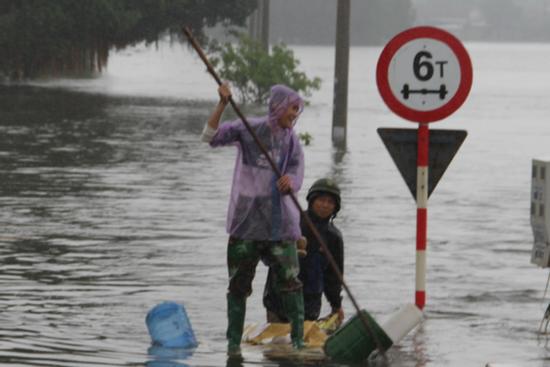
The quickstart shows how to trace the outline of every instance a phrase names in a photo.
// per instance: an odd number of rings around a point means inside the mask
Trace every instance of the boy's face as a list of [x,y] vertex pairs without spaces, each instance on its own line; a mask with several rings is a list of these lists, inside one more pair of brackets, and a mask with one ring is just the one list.
[[300,110],[300,106],[297,104],[291,104],[287,109],[283,115],[279,120],[279,126],[283,128],[291,128],[295,119],[296,119],[298,115]]
[[312,208],[314,213],[319,217],[323,219],[326,219],[332,216],[336,207],[336,202],[333,196],[329,194],[322,194],[315,198],[312,204]]

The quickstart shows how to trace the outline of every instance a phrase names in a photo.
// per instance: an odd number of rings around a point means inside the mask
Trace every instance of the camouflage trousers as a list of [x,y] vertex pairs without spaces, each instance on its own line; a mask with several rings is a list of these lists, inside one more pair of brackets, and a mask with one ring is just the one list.
[[302,290],[302,284],[298,278],[299,266],[295,241],[255,241],[230,238],[228,243],[227,258],[229,277],[229,284],[227,298],[227,305],[228,323],[226,336],[228,340],[228,354],[237,353],[240,349],[240,344],[242,336],[246,310],[246,299],[252,292],[252,283],[258,263],[261,260],[272,269],[275,276],[275,286],[281,297],[285,313],[291,324],[291,338],[293,346],[297,348],[303,347],[303,332],[304,312]]
[[252,293],[252,282],[254,278],[257,265],[260,260],[272,269],[276,278],[276,287],[279,292],[291,292],[301,290],[302,284],[298,278],[299,270],[299,264],[295,241],[264,241],[242,240],[230,238],[228,243],[227,256],[227,260],[229,276],[229,284],[228,293],[238,298],[247,297]]

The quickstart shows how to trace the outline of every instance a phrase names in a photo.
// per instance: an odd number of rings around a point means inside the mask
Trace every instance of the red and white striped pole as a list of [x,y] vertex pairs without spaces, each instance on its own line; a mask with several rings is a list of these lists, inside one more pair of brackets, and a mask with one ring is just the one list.
[[418,308],[423,310],[426,300],[426,293],[425,289],[426,279],[426,257],[427,235],[427,215],[428,193],[428,177],[429,155],[429,129],[427,123],[419,123],[417,139],[417,180],[416,191],[417,213],[416,255],[416,282],[415,303]]

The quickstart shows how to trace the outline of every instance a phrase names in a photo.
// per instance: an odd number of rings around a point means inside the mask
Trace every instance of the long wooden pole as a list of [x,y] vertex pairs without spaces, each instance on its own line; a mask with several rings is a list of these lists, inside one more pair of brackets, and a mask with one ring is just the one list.
[[[320,245],[329,263],[352,303],[359,317],[362,321],[367,331],[374,340],[380,353],[384,355],[384,349],[379,339],[370,325],[370,321],[364,316],[355,298],[344,280],[342,275],[324,240],[323,240],[318,231],[306,212],[302,208],[294,193],[290,190],[289,195],[294,204],[300,212],[307,225]],[[281,172],[251,127],[251,126],[230,95],[229,101],[234,110],[243,123],[262,153],[264,155],[278,178],[282,176]],[[187,37],[192,46],[197,52],[199,56],[206,66],[208,71],[214,78],[218,85],[222,85],[222,81],[218,75],[210,62],[188,27],[184,27],[183,32]]]

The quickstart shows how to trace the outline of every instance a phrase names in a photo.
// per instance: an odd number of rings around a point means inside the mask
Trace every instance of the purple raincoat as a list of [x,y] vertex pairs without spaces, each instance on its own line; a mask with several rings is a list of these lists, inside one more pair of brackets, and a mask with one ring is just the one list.
[[[238,120],[222,123],[210,143],[212,147],[234,144],[238,150],[227,217],[227,232],[234,237],[246,240],[296,240],[301,236],[299,211],[288,195],[281,194],[276,186],[277,178],[266,158],[259,149],[242,121]],[[271,88],[269,103],[269,114],[263,117],[247,119],[256,135],[279,168],[282,175],[289,175],[292,181],[292,192],[297,193],[302,185],[304,173],[304,161],[303,152],[298,138],[293,129],[283,129],[278,125],[278,121],[292,104],[299,103],[301,113],[303,106],[303,100],[294,90],[282,85],[276,85]]]

